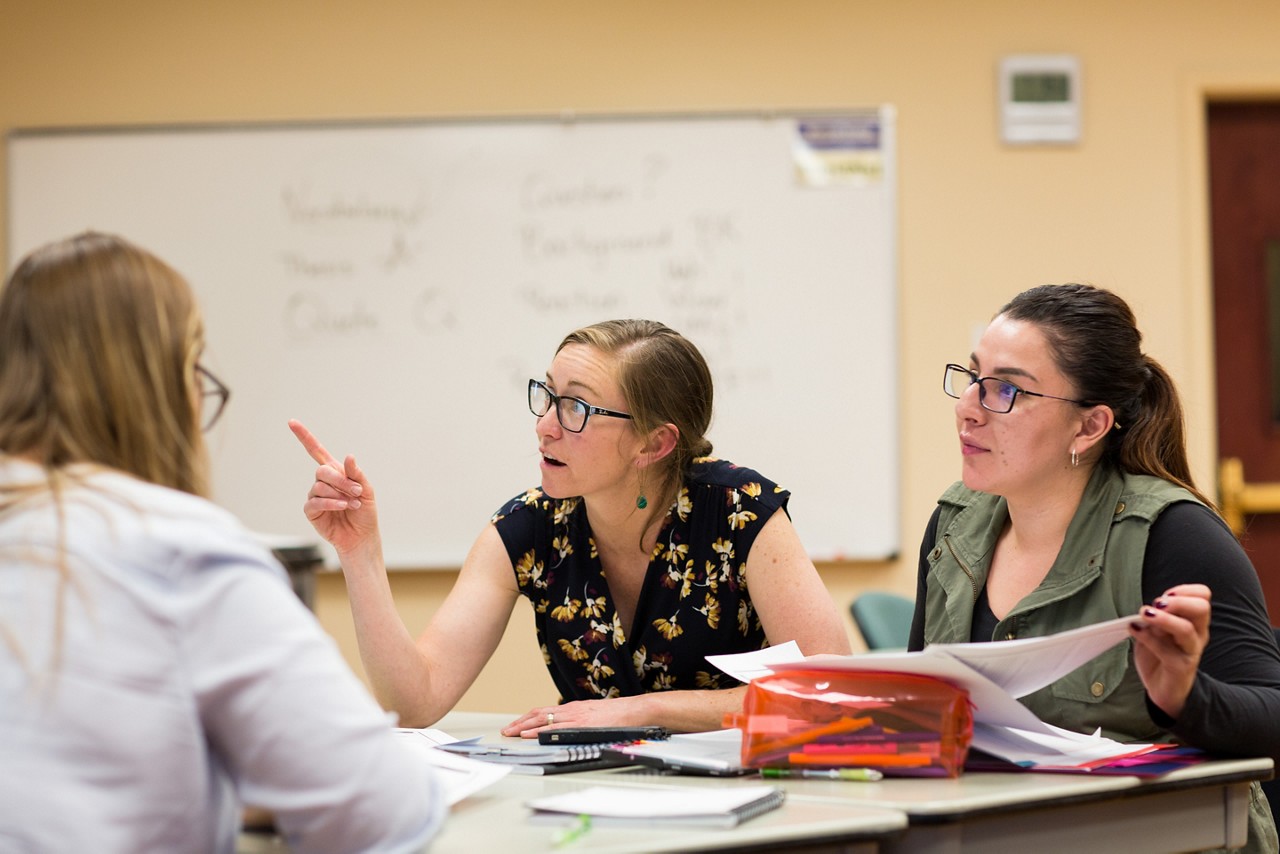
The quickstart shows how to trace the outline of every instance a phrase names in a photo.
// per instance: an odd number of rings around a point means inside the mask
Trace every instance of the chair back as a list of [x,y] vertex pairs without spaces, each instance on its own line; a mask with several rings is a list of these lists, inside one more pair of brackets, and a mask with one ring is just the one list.
[[892,649],[903,649],[907,647],[914,608],[914,601],[898,594],[876,591],[871,591],[859,595],[850,606],[852,617],[869,650]]

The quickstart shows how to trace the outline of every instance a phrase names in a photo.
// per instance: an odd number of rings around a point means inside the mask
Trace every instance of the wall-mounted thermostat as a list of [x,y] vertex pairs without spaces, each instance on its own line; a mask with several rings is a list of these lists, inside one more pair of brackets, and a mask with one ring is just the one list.
[[1011,144],[1076,143],[1080,140],[1081,80],[1079,59],[1075,56],[1048,54],[1008,56],[1001,61],[999,73],[999,92],[1001,135],[1004,142]]

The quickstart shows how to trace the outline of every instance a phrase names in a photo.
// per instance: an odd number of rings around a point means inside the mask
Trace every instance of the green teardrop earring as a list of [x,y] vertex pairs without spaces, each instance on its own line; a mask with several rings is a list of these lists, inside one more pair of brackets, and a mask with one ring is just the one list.
[[639,509],[644,509],[647,507],[648,503],[646,496],[640,493],[636,501],[636,507]]

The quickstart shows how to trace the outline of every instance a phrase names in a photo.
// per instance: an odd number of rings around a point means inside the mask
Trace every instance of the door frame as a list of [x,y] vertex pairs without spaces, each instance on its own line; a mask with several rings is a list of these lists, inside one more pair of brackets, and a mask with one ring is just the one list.
[[1181,164],[1183,209],[1183,256],[1181,265],[1187,282],[1182,290],[1187,328],[1182,331],[1191,353],[1181,395],[1184,401],[1198,401],[1204,404],[1186,408],[1188,454],[1194,480],[1206,492],[1220,499],[1218,480],[1218,440],[1214,358],[1212,264],[1208,190],[1207,105],[1210,100],[1280,100],[1280,65],[1273,69],[1188,71],[1180,75],[1180,100],[1178,138],[1182,144]]

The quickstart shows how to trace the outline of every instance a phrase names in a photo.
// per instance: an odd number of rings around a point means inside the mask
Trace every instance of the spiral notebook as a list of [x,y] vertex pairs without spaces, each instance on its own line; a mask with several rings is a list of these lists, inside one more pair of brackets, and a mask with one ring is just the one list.
[[628,764],[625,759],[602,753],[602,745],[596,744],[547,746],[541,745],[524,746],[489,744],[480,743],[478,738],[438,745],[437,749],[476,760],[510,766],[512,773],[536,775],[595,770]]
[[533,810],[530,820],[538,823],[569,824],[582,815],[590,816],[593,824],[637,826],[687,826],[729,828],[781,806],[785,798],[783,790],[770,786],[758,786],[714,788],[594,786],[526,802],[526,806]]

